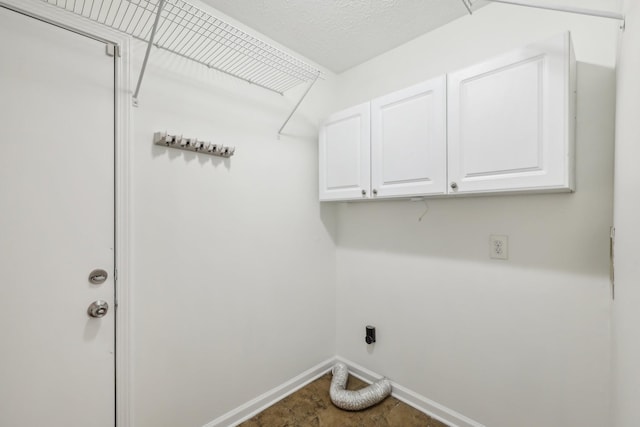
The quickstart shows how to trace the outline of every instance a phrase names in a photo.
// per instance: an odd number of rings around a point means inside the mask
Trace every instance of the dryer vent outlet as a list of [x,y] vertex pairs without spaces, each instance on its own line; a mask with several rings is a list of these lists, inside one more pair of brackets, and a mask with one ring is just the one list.
[[374,326],[368,325],[366,327],[366,335],[365,340],[367,344],[371,344],[376,342],[376,331]]

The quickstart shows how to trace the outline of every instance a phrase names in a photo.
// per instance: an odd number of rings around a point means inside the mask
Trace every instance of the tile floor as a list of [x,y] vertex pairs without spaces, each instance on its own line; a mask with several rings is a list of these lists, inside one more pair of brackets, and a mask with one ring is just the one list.
[[[329,390],[332,374],[328,373],[250,419],[238,427],[385,427],[447,427],[446,425],[411,407],[390,396],[377,405],[362,411],[354,412],[341,410],[333,405],[329,396]],[[356,390],[367,385],[367,384],[350,375],[347,389]]]

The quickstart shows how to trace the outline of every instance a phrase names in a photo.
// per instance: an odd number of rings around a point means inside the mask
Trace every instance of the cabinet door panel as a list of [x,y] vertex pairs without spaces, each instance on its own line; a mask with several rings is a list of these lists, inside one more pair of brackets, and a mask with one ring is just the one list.
[[448,132],[449,136],[448,155],[449,181],[457,183],[457,189],[448,191],[460,193],[527,190],[570,190],[572,186],[572,113],[570,106],[572,97],[569,35],[564,34],[551,40],[522,48],[488,61],[450,74],[449,79]]
[[[319,152],[319,183],[320,187],[319,196],[320,200],[342,200],[367,198],[369,194],[370,182],[370,105],[368,102],[331,115],[320,129]],[[365,196],[361,193],[365,190]]]
[[411,196],[441,194],[445,193],[446,185],[446,78],[442,76],[417,85],[373,100],[371,104],[371,126],[372,188],[378,197]]

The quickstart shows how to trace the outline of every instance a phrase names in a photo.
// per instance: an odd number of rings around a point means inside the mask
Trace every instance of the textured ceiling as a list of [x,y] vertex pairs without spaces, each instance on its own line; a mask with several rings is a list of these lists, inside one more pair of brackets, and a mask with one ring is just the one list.
[[202,0],[210,5],[240,22],[266,35],[272,39],[335,72],[341,72],[445,24],[468,13],[461,0]]

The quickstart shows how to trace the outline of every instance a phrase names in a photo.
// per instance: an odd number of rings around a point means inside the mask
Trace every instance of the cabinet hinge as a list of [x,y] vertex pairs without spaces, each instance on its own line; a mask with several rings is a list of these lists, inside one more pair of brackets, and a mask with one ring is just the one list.
[[614,260],[615,238],[615,227],[611,226],[610,229],[610,245],[609,249],[610,255],[609,266],[610,272],[610,279],[612,299],[615,299],[615,275]]

